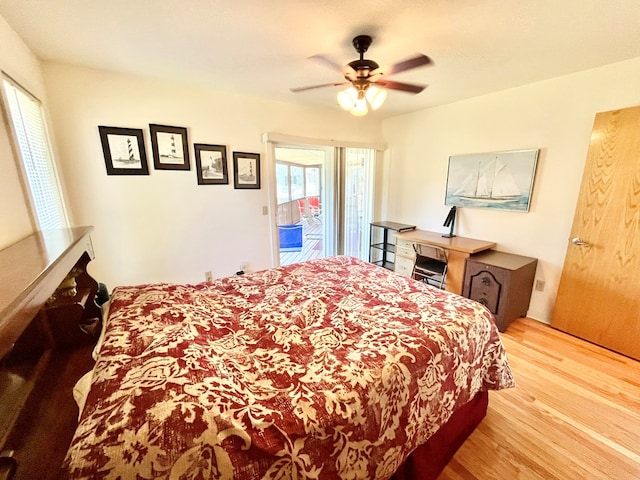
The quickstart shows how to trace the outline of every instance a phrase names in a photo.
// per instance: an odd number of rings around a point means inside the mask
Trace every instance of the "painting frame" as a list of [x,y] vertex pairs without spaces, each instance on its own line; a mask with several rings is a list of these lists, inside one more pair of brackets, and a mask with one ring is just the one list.
[[234,189],[261,189],[260,166],[260,154],[255,153],[239,152],[233,151]]
[[449,161],[445,194],[445,205],[460,207],[481,208],[521,212],[528,212],[530,209],[536,170],[539,154],[539,149],[528,149],[457,155],[450,156]]
[[[194,146],[194,160],[196,167],[198,185],[217,185],[229,183],[228,172],[227,150],[226,145],[207,144],[197,143]],[[207,162],[203,162],[204,155],[208,153]]]
[[141,129],[104,126],[98,126],[106,169],[108,175],[149,175],[143,130]]
[[[188,140],[187,128],[182,127],[154,124],[149,124],[154,165],[154,169],[159,170],[190,170],[190,164]],[[178,144],[176,147],[176,137]]]

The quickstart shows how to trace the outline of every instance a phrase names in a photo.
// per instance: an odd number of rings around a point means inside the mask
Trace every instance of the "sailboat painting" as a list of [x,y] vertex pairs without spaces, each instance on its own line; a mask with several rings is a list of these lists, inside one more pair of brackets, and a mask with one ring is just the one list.
[[525,212],[529,211],[533,184],[539,150],[535,149],[476,154],[456,155],[450,157],[448,171],[445,204],[463,207],[487,208]]

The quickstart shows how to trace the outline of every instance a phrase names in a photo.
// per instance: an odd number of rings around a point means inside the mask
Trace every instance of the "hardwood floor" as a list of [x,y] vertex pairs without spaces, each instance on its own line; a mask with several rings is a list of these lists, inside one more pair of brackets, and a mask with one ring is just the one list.
[[490,393],[488,415],[460,449],[442,474],[439,480],[508,479],[533,480],[572,479],[640,479],[640,363],[563,333],[534,320],[520,319],[510,325],[502,337],[517,384],[514,389]]
[[77,424],[78,409],[72,395],[73,386],[80,377],[92,368],[93,362],[91,356],[92,346],[84,346],[73,349],[54,351],[42,377],[37,383],[31,396],[7,445],[8,449],[16,451],[15,456],[18,466],[14,480],[53,480],[58,478],[58,470],[63,461]]

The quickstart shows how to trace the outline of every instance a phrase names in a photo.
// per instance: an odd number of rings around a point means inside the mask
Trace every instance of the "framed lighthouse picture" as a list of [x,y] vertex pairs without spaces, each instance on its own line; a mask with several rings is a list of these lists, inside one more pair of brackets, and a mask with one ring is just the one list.
[[188,148],[187,129],[183,127],[167,126],[163,125],[149,124],[150,130],[154,164],[155,170],[190,170],[190,165]]
[[261,189],[260,176],[260,155],[255,153],[233,152],[234,187],[236,189]]
[[98,126],[108,176],[109,175],[149,175],[143,133],[143,129],[136,129],[102,126]]
[[229,184],[228,173],[226,146],[222,145],[199,144],[194,144],[196,170],[197,174],[198,185],[219,184]]

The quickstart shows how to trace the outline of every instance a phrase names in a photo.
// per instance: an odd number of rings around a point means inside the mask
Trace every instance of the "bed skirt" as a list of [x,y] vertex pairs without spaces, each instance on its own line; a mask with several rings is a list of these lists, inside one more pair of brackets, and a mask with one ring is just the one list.
[[455,411],[449,420],[424,444],[415,449],[404,463],[390,480],[436,480],[458,449],[475,429],[486,415],[488,403],[488,392],[484,391],[478,393],[472,400]]

